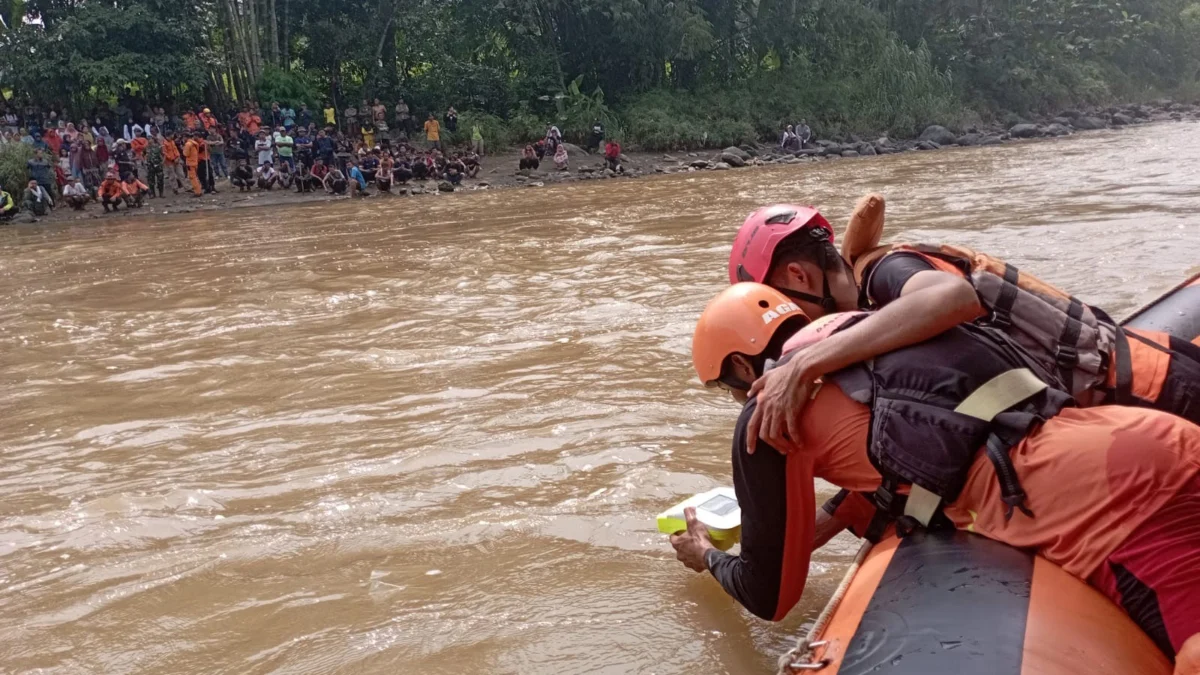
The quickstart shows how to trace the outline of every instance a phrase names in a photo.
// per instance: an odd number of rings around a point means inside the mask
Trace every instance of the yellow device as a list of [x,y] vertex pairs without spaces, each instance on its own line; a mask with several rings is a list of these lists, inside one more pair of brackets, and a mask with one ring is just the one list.
[[686,530],[684,508],[695,507],[697,518],[708,530],[713,545],[722,551],[727,550],[740,540],[740,509],[733,488],[721,487],[694,496],[659,514],[657,521],[659,531],[668,534],[674,534]]

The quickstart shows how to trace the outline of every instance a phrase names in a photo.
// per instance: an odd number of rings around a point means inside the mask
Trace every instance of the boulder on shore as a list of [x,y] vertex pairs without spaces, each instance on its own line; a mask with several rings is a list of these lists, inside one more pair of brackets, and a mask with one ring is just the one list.
[[1001,144],[1003,140],[1000,136],[996,135],[988,135],[980,140],[979,145],[984,146],[994,145]]
[[448,181],[442,181],[438,184],[437,188],[439,192],[447,192],[447,193],[455,191],[455,186]]
[[758,157],[759,153],[757,149],[752,145],[744,144],[739,147],[743,152],[751,157]]
[[844,150],[841,154],[842,157],[859,157],[859,152],[852,150]]
[[1122,113],[1117,113],[1112,115],[1111,120],[1113,126],[1124,126],[1133,124],[1133,119],[1127,115]]
[[734,155],[742,160],[743,164],[751,158],[750,154],[741,148],[735,146],[731,146],[724,149],[721,154],[724,155]]
[[714,170],[728,170],[732,167],[730,165],[724,162],[718,162],[710,168]]
[[728,152],[723,152],[720,156],[720,161],[732,167],[744,167],[746,164],[746,160],[739,155]]
[[956,140],[956,136],[945,127],[938,125],[930,125],[923,131],[918,140],[925,141],[930,141],[939,145],[939,146],[953,144]]
[[709,166],[709,162],[706,160],[699,159],[691,162],[690,166],[691,166],[697,169],[704,169]]
[[586,156],[590,154],[583,148],[574,144],[566,142],[560,143],[566,148],[569,155],[572,156]]
[[915,145],[916,149],[921,150],[936,150],[940,149],[940,145],[932,141],[926,140],[921,140]]
[[983,137],[977,133],[968,133],[957,138],[956,143],[961,146],[968,147],[976,146],[980,145]]
[[1031,124],[1017,124],[1009,129],[1009,134],[1015,138],[1034,138],[1042,135],[1042,131],[1037,125]]
[[1053,123],[1045,128],[1045,135],[1050,136],[1063,136],[1071,134],[1069,127],[1059,123]]
[[1103,119],[1089,116],[1080,116],[1074,120],[1072,124],[1076,129],[1083,130],[1097,130],[1106,128],[1107,125]]

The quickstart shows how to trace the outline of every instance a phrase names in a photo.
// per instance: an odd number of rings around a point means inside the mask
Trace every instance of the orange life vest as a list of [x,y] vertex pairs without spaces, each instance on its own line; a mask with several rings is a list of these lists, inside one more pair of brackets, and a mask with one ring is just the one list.
[[[1002,330],[1024,347],[1042,364],[1060,377],[1074,395],[1090,402],[1090,390],[1106,386],[1112,362],[1128,364],[1128,345],[1116,324],[1103,312],[1082,302],[1069,294],[1003,261],[961,246],[916,243],[880,246],[859,256],[854,263],[855,278],[861,287],[865,303],[876,304],[867,291],[878,262],[888,255],[901,252],[917,254],[939,270],[960,276],[970,281],[989,316],[982,322]],[[1117,368],[1117,388],[1127,392],[1131,375],[1121,375],[1128,365]]]

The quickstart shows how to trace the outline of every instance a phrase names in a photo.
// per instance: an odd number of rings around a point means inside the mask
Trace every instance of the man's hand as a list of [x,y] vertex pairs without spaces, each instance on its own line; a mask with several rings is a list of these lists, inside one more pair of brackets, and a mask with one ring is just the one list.
[[760,436],[773,447],[783,452],[794,447],[801,437],[801,418],[807,404],[819,386],[816,378],[810,375],[803,354],[799,354],[783,366],[770,371],[753,383],[748,397],[757,397],[757,405],[747,428],[747,451],[752,454],[756,451]]
[[706,527],[697,520],[695,507],[687,507],[684,512],[687,528],[685,532],[670,535],[670,543],[676,551],[677,559],[690,569],[697,572],[703,572],[707,569],[706,554],[708,550],[714,548],[710,540]]

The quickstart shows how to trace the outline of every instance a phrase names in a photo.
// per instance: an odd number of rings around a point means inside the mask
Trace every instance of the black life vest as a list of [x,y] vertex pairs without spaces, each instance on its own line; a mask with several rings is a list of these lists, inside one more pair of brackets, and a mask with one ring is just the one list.
[[[995,468],[1010,518],[1015,507],[1031,518],[1034,514],[1025,506],[1025,497],[1008,452],[1038,425],[1074,403],[1064,384],[1002,331],[965,323],[924,342],[896,350],[825,376],[852,398],[872,408],[867,451],[871,462],[882,475],[882,485],[870,498],[878,509],[864,537],[876,542],[890,522],[898,520],[903,529],[948,523],[941,514],[941,505],[958,499],[978,452],[984,447]],[[919,495],[926,501],[925,516],[912,518],[911,497],[898,493],[901,485],[912,485],[910,495]],[[855,325],[856,319],[841,324],[835,333]]]

